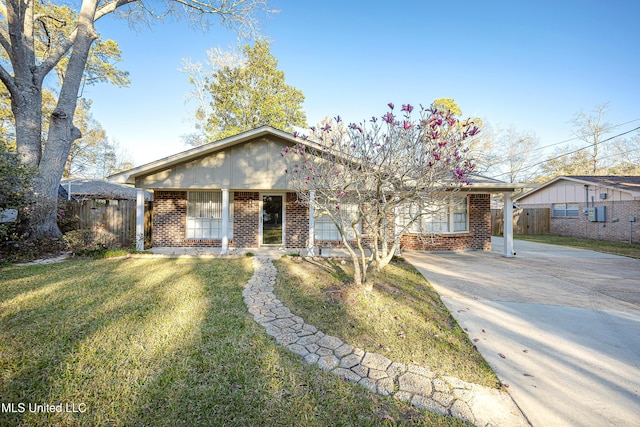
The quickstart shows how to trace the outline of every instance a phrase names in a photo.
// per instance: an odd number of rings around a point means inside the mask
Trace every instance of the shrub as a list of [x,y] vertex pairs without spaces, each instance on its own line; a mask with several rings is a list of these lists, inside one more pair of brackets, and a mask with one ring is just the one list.
[[106,249],[104,245],[94,240],[93,232],[89,229],[80,229],[78,230],[73,230],[64,235],[64,239],[67,245],[69,250],[78,255],[84,255],[96,251],[100,251]]
[[3,247],[11,241],[16,241],[20,239],[25,229],[26,223],[24,216],[24,211],[33,201],[32,180],[35,175],[35,168],[30,167],[22,163],[15,152],[9,150],[4,143],[0,142],[0,210],[9,209],[16,209],[20,212],[18,218],[15,222],[0,223],[0,241]]

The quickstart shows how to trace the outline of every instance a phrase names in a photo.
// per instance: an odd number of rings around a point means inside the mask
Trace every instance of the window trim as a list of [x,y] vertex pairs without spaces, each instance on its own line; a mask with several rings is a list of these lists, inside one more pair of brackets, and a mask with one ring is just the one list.
[[[425,214],[422,216],[409,227],[405,230],[403,234],[411,234],[418,235],[423,234],[446,235],[451,235],[470,234],[470,199],[466,193],[462,196],[452,195],[448,196],[448,203],[443,205],[443,209],[446,209],[447,223],[447,231],[434,231],[426,230],[425,224],[425,219],[429,218],[430,214]],[[454,231],[456,223],[455,219],[456,211],[456,200],[465,200],[466,207],[465,210],[465,229]],[[396,213],[400,227],[404,227],[406,223],[401,211],[402,207],[398,207]],[[434,213],[431,215],[441,215],[440,211]]]
[[[208,190],[204,191],[198,190],[196,191],[188,191],[187,194],[185,209],[185,240],[222,240],[224,234],[222,228],[222,190]],[[189,216],[190,210],[190,196],[196,193],[216,193],[220,195],[219,199],[211,203],[220,203],[220,209],[213,208],[214,216]],[[227,232],[227,236],[231,241],[233,234],[233,192],[229,191],[229,216]],[[202,231],[206,228],[209,230],[209,237],[204,237]],[[219,212],[219,217],[214,214]],[[202,226],[207,224],[207,228]],[[212,233],[215,229],[216,234]],[[193,200],[191,203],[195,203]]]
[[[580,207],[578,203],[568,203],[551,203],[551,217],[556,218],[567,218],[574,219],[579,218]],[[556,212],[564,214],[558,215]],[[563,205],[562,209],[559,207]],[[573,215],[569,215],[570,212]]]
[[[319,214],[314,217],[314,241],[342,241],[338,228],[332,220],[327,214]],[[358,212],[358,206],[354,203],[343,203],[340,209],[353,209],[356,215]],[[358,232],[362,233],[362,221],[358,221],[357,228]],[[347,231],[348,239],[353,240],[355,239],[355,235]],[[329,239],[319,235],[320,232],[324,233],[331,234]]]

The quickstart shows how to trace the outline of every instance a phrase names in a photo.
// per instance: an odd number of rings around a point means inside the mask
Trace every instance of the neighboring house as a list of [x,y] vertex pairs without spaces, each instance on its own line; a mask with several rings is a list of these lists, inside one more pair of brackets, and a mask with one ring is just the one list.
[[525,208],[550,207],[550,233],[564,236],[579,237],[613,241],[640,242],[640,176],[560,176],[514,199],[519,206]]
[[[153,247],[221,247],[221,253],[227,253],[229,247],[244,248],[274,246],[313,252],[314,246],[339,244],[339,237],[334,225],[324,217],[310,218],[309,208],[298,203],[296,193],[289,185],[284,160],[281,153],[285,147],[304,142],[287,133],[265,126],[241,134],[179,153],[111,176],[110,182],[133,185],[139,190],[154,190]],[[498,192],[504,193],[510,205],[512,192],[519,184],[508,184],[476,176],[473,184],[461,190],[440,215],[434,215],[422,225],[433,232],[425,236],[407,232],[400,241],[405,248],[427,250],[460,250],[471,249],[490,250],[491,244],[490,194]],[[512,246],[505,246],[505,255],[512,256]]]

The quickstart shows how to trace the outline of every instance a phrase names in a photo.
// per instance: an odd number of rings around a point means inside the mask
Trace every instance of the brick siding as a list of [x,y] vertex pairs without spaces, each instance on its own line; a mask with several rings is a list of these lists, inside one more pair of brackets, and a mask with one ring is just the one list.
[[[401,237],[401,244],[404,249],[427,250],[465,250],[470,249],[491,250],[491,225],[490,196],[486,194],[471,194],[469,205],[469,233],[424,235],[406,234]],[[153,246],[160,247],[221,247],[221,239],[185,239],[186,225],[186,209],[187,191],[155,191],[153,230]],[[230,247],[251,248],[259,246],[259,192],[233,192],[233,205],[234,209],[233,222],[234,237],[229,240]],[[285,198],[286,220],[285,238],[287,247],[299,249],[307,247],[309,237],[308,230],[309,212],[308,207],[298,203],[296,193],[287,193]],[[316,241],[316,246],[339,246],[341,242],[329,241]]]
[[308,247],[309,231],[309,211],[308,207],[298,202],[296,193],[286,193],[286,225],[285,236],[286,246],[289,248],[304,248]]
[[186,205],[187,191],[155,191],[154,196],[154,209],[152,239],[153,246],[160,247],[168,247],[181,246],[184,239],[186,223]]
[[406,234],[401,237],[401,247],[405,249],[415,250],[436,251],[456,251],[474,249],[487,251],[491,250],[491,221],[490,198],[490,194],[469,194],[469,232],[465,233],[439,234],[430,234],[426,235],[416,234]]
[[[585,213],[586,206],[584,202],[578,203],[578,217],[568,218],[551,216],[550,223],[550,233],[555,235],[613,241],[621,241],[628,242],[631,234],[633,243],[640,243],[640,201],[608,201],[604,202],[595,202],[595,206],[606,206],[606,222],[590,222]],[[540,207],[553,208],[548,204],[527,204],[526,207],[536,208]],[[629,216],[637,217],[635,223],[629,223]]]
[[237,247],[253,248],[258,247],[259,229],[259,192],[234,192],[234,239]]
[[[156,247],[221,247],[221,239],[186,239],[186,213],[187,191],[155,191],[154,198],[154,212],[153,223],[152,244]],[[229,239],[229,246],[233,245],[233,239]]]

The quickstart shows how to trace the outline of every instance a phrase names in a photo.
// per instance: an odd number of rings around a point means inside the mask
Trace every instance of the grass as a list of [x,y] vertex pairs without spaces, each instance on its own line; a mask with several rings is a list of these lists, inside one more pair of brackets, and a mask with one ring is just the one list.
[[622,242],[609,241],[570,237],[566,237],[554,235],[516,235],[515,238],[528,241],[566,246],[584,249],[630,257],[640,259],[640,244],[634,244]]
[[466,381],[493,387],[499,387],[499,380],[442,303],[438,294],[417,270],[401,260],[394,261],[373,278],[374,283],[373,292],[366,295],[348,282],[352,267],[350,261],[344,264],[335,260],[322,261],[285,257],[275,262],[279,272],[276,286],[276,293],[280,300],[294,312],[327,334],[333,335],[364,350],[379,353],[394,361],[418,364],[442,375],[454,376]]
[[[0,270],[0,400],[4,406],[0,414],[0,425],[25,426],[133,426],[201,425],[256,426],[396,425],[460,426],[462,421],[411,408],[405,403],[371,393],[361,387],[302,363],[301,359],[275,343],[247,312],[240,292],[251,274],[251,258],[228,260],[113,258],[99,260],[77,259],[56,264],[25,267],[12,266]],[[29,405],[67,405],[83,412],[30,412]],[[9,410],[9,403],[14,403],[15,414]]]

